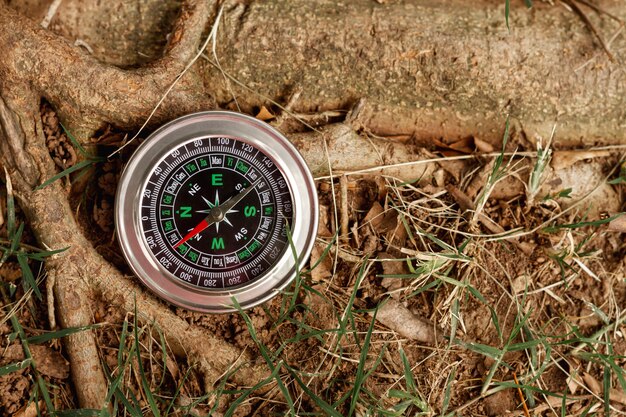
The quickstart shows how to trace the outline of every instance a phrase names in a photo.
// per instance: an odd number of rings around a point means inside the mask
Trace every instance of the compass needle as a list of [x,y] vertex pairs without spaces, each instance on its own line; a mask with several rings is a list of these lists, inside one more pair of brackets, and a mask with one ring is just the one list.
[[138,277],[159,296],[179,306],[206,312],[234,312],[233,298],[244,308],[249,308],[271,298],[292,281],[297,271],[296,261],[289,247],[293,243],[301,265],[306,261],[312,247],[317,227],[318,206],[315,185],[309,170],[297,151],[283,135],[263,122],[241,114],[220,111],[193,114],[182,117],[157,130],[141,144],[129,161],[121,178],[116,199],[116,228],[128,232],[117,234],[125,257]]

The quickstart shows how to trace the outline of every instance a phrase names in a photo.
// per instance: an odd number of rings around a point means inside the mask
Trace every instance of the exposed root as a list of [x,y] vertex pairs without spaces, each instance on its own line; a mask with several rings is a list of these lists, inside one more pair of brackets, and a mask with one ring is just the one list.
[[[123,70],[100,62],[89,55],[85,54],[65,40],[52,34],[6,6],[0,4],[0,26],[13,28],[0,33],[0,48],[7,53],[0,64],[0,79],[10,85],[20,81],[28,84],[32,89],[52,103],[63,119],[72,123],[73,130],[87,132],[100,127],[105,122],[122,127],[133,128],[142,123],[151,112],[163,93],[196,52],[204,29],[214,4],[210,2],[189,0],[183,4],[181,15],[173,30],[164,57],[146,67],[134,70]],[[212,103],[200,82],[194,84],[192,77],[186,77],[187,87],[183,82],[174,89],[155,116],[155,123],[192,111],[210,107]]]
[[[233,367],[241,367],[233,376],[234,381],[241,385],[253,384],[265,376],[263,371],[247,364],[251,360],[238,349],[218,338],[194,326],[190,325],[144,291],[104,260],[81,233],[60,181],[35,192],[23,179],[14,166],[11,175],[16,185],[16,193],[25,204],[32,228],[43,246],[53,249],[67,248],[67,250],[49,259],[46,266],[50,274],[54,276],[54,293],[59,321],[62,327],[86,326],[94,322],[90,299],[94,289],[101,293],[105,300],[127,311],[131,311],[136,307],[144,319],[156,322],[164,332],[170,345],[176,353],[187,356],[197,363],[204,376],[208,388],[212,386],[222,374]],[[81,407],[101,408],[107,388],[107,384],[100,366],[94,335],[91,331],[83,331],[68,337],[66,346],[72,363],[72,374],[75,385],[79,387],[78,393]],[[47,167],[46,172],[54,171],[54,167],[42,137],[39,141],[32,143],[28,150],[36,165]],[[10,164],[7,158],[13,154],[25,158],[21,153],[26,153],[25,148],[12,147],[13,153],[3,153],[3,163]],[[5,126],[11,121],[3,118]],[[10,143],[20,143],[14,139]]]

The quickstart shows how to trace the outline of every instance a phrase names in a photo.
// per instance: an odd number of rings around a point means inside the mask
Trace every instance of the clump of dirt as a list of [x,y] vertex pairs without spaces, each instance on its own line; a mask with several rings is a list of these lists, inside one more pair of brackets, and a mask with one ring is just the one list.
[[64,170],[76,164],[78,160],[77,154],[71,141],[63,129],[55,112],[49,104],[44,102],[41,109],[43,129],[47,146],[52,158],[57,166],[62,170]]
[[[32,388],[31,383],[31,379],[29,378],[27,369],[22,369],[0,377],[0,411],[3,411],[7,415],[14,415],[19,409],[23,407],[29,397],[29,393]],[[0,366],[8,365],[8,362],[0,361]]]

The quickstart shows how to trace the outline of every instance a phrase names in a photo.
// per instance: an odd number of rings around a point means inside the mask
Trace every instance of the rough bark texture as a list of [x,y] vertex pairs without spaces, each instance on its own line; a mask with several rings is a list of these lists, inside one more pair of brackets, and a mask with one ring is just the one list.
[[[197,45],[213,7],[207,1],[182,7],[181,16],[175,25],[163,57],[147,66],[134,70],[124,70],[102,63],[65,40],[43,29],[27,18],[6,7],[0,7],[0,26],[14,29],[0,31],[0,44],[4,52],[4,65],[0,65],[0,83],[20,78],[31,88],[52,103],[61,116],[75,130],[86,133],[102,127],[103,123],[110,122],[121,127],[134,128],[144,122],[161,97],[196,52]],[[155,123],[192,111],[208,107],[213,103],[192,73],[173,89],[155,117]]]
[[[505,26],[503,1],[399,1],[379,3],[371,0],[356,0],[340,4],[331,0],[311,2],[305,0],[244,2],[232,0],[223,1],[224,13],[217,43],[217,55],[224,72],[266,97],[283,103],[295,88],[303,91],[292,110],[301,112],[348,108],[361,97],[368,101],[360,116],[364,126],[374,133],[387,136],[413,136],[425,142],[434,137],[450,140],[471,135],[496,143],[501,139],[503,120],[510,113],[516,128],[534,144],[537,135],[546,139],[557,122],[556,146],[622,143],[626,129],[625,107],[626,77],[619,62],[611,62],[579,15],[560,2],[553,5],[537,3],[528,11],[521,2],[512,2],[509,31]],[[158,56],[154,45],[164,44],[155,34],[176,7],[176,1],[161,2],[159,7],[148,0],[133,8],[125,3],[65,0],[50,25],[58,33],[73,39],[86,39],[96,58],[127,67],[144,62],[143,48],[146,56]],[[126,127],[135,126],[158,97],[157,88],[142,90],[151,84],[141,77],[157,77],[148,70],[139,70],[125,79],[71,48],[56,45],[62,53],[38,63],[23,59],[30,69],[58,75],[62,78],[90,88],[82,116],[91,115],[92,125],[106,121]],[[180,107],[181,111],[211,107],[210,93],[221,106],[233,105],[233,92],[244,111],[268,103],[265,98],[226,80],[223,74],[208,62],[185,79],[190,86],[170,96],[173,103],[155,117],[157,123],[176,115],[170,109]],[[584,6],[581,8],[607,43],[617,32],[619,23]],[[53,103],[61,107],[64,116],[76,116],[77,94],[63,85],[53,88]],[[24,43],[23,39],[43,36],[47,44],[49,36],[41,33],[20,33],[20,23],[11,40],[19,41],[14,53],[30,57],[34,42]],[[625,19],[626,11],[618,0],[602,0],[597,6]],[[132,21],[108,19],[103,23],[94,23],[94,17],[117,7]],[[626,36],[620,33],[609,46],[618,60],[626,51]],[[136,98],[124,114],[113,110],[123,97],[131,95]],[[153,39],[152,48],[144,47],[140,37]],[[119,46],[124,54],[114,51]]]
[[[340,3],[332,0],[311,2],[307,0],[254,2],[247,4],[232,0],[225,2],[226,11],[218,42],[218,59],[226,72],[255,91],[279,101],[296,87],[304,91],[294,108],[297,112],[347,108],[359,98],[368,99],[361,120],[372,131],[381,135],[412,135],[425,141],[433,137],[455,138],[472,135],[494,142],[501,140],[503,120],[508,112],[534,145],[535,133],[547,139],[554,123],[558,122],[556,143],[566,145],[623,142],[626,125],[626,76],[619,63],[611,63],[578,16],[557,2],[554,6],[536,2],[531,10],[526,10],[521,2],[512,2],[510,32],[505,28],[504,1],[399,1],[379,3],[369,0],[357,0]],[[206,79],[219,103],[231,102],[232,97],[219,70],[208,65]],[[615,33],[619,24],[584,7],[600,34],[607,40]],[[267,103],[264,99],[231,83],[240,104],[247,109]],[[626,9],[620,1],[599,1],[599,6],[626,20]],[[626,38],[620,34],[610,47],[617,57],[626,54]]]

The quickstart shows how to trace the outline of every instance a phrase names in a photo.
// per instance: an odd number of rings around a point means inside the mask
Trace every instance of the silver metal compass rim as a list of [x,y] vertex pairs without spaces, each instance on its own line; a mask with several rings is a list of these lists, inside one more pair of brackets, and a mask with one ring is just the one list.
[[[226,111],[207,111],[187,115],[169,122],[151,134],[138,148],[128,162],[121,176],[116,196],[115,221],[118,240],[125,258],[136,276],[158,296],[178,306],[197,311],[212,313],[222,313],[238,311],[232,300],[235,299],[242,309],[248,309],[269,300],[290,284],[297,274],[297,268],[306,263],[314,243],[318,222],[318,203],[315,185],[311,174],[303,158],[289,140],[274,128],[259,120],[243,114]],[[293,252],[289,246],[271,268],[248,284],[228,289],[212,290],[187,285],[160,265],[151,253],[142,234],[139,209],[143,190],[154,166],[174,148],[192,140],[207,137],[229,137],[244,141],[263,151],[281,171],[288,185],[294,206],[291,229],[293,245],[299,261],[294,260]]]

